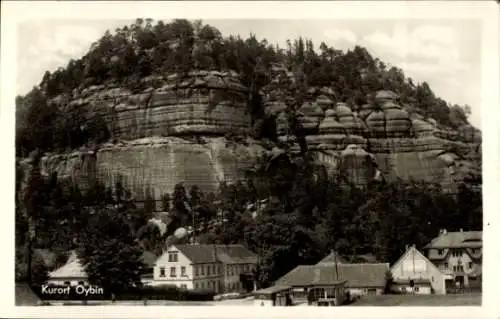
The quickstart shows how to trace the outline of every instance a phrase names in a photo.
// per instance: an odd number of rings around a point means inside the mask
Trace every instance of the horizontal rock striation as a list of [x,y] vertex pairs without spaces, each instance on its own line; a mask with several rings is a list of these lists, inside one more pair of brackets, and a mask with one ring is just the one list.
[[[74,107],[84,106],[92,109],[97,113],[103,114],[114,139],[119,140],[132,140],[146,137],[155,136],[216,135],[222,136],[229,133],[248,131],[250,124],[250,117],[246,111],[247,89],[241,85],[236,74],[230,72],[197,71],[181,77],[175,74],[159,79],[148,79],[144,85],[149,87],[137,94],[125,89],[102,86],[95,86],[75,93],[70,104]],[[153,83],[157,88],[150,87]]]
[[172,192],[176,184],[183,183],[186,188],[196,185],[204,192],[215,192],[222,181],[232,182],[243,176],[244,170],[253,165],[255,159],[266,150],[256,142],[250,140],[247,146],[230,142],[223,138],[204,138],[200,140],[189,140],[177,137],[153,138],[140,139],[116,144],[105,144],[96,152],[81,151],[68,154],[48,155],[42,159],[42,173],[46,175],[56,172],[60,178],[70,180],[81,185],[87,185],[92,181],[97,180],[113,188],[119,180],[125,188],[131,191],[137,201],[144,200],[149,193],[158,202],[163,194]]

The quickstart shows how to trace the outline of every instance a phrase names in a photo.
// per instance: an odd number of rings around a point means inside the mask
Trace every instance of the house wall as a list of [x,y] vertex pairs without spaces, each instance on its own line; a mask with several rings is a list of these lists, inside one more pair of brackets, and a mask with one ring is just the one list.
[[427,285],[416,285],[413,288],[408,285],[404,285],[398,284],[399,285],[394,285],[392,286],[392,290],[397,291],[402,293],[413,294],[432,294],[431,287]]
[[223,268],[224,270],[223,276],[224,282],[224,292],[244,292],[244,288],[242,283],[240,280],[240,274],[250,271],[252,271],[255,265],[246,263],[247,264],[225,264]]
[[[469,280],[468,276],[476,269],[482,267],[482,260],[473,260],[465,249],[447,249],[447,254],[445,258],[437,260],[433,260],[434,264],[445,274],[455,276],[460,275],[464,275],[464,285],[468,287]],[[461,265],[463,266],[463,271],[457,267]],[[433,255],[437,255],[437,252],[433,252],[432,256]],[[458,255],[453,254],[454,250]]]
[[444,275],[438,268],[423,255],[415,249],[410,249],[391,269],[392,276],[394,280],[428,279],[436,294],[446,294]]
[[[193,267],[190,260],[173,246],[168,251],[158,258],[153,269],[153,279],[152,285],[156,286],[161,285],[174,285],[180,288],[193,289]],[[169,261],[169,253],[177,253],[178,258],[176,262]],[[171,268],[175,268],[175,277],[172,275]],[[182,276],[182,267],[185,267],[185,274]],[[162,267],[165,272],[163,277],[161,271]]]

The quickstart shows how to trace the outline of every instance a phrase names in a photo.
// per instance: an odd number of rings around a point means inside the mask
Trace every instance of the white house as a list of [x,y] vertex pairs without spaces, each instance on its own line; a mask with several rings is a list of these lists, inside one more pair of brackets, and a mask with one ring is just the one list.
[[152,285],[174,285],[181,288],[188,289],[210,290],[216,293],[231,292],[242,292],[245,290],[242,282],[240,278],[240,274],[251,274],[254,267],[257,261],[257,256],[241,245],[208,245],[186,244],[176,244],[170,246],[155,262]]
[[429,294],[433,293],[438,294],[446,294],[445,281],[445,275],[428,259],[413,246],[410,246],[395,264],[391,268],[393,283],[392,289],[405,293],[424,294]]
[[84,285],[88,284],[87,276],[82,265],[75,252],[72,252],[66,264],[56,270],[49,273],[48,285],[49,284],[61,286],[64,285],[69,286]]
[[448,285],[454,287],[476,287],[481,285],[482,269],[482,231],[467,231],[449,232],[443,229],[436,238],[433,239],[425,248],[428,252],[427,256],[445,275]]

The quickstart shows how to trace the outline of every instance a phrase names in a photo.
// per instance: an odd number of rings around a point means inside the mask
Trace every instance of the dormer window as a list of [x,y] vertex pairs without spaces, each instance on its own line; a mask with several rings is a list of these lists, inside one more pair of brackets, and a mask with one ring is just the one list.
[[441,255],[445,252],[444,251],[443,249],[438,249],[438,254]]

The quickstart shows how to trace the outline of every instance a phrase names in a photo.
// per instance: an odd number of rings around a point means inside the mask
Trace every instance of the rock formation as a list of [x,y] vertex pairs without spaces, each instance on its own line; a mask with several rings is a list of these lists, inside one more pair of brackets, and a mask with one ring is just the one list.
[[95,150],[79,150],[66,154],[48,155],[43,158],[41,164],[42,174],[47,175],[57,171],[59,178],[68,178],[84,187],[96,179],[112,187],[119,181],[139,200],[144,199],[147,191],[158,201],[164,193],[171,192],[177,183],[183,183],[187,187],[196,185],[206,192],[215,192],[220,182],[234,180],[244,175],[242,171],[265,149],[252,140],[248,140],[246,145],[231,142],[224,137],[226,134],[245,133],[250,129],[250,118],[246,111],[246,88],[239,83],[234,73],[209,72],[199,71],[181,79],[175,75],[168,76],[162,85],[156,89],[147,89],[136,94],[124,89],[95,86],[75,94],[70,103],[72,107],[87,107],[103,114],[115,142],[101,145]]

